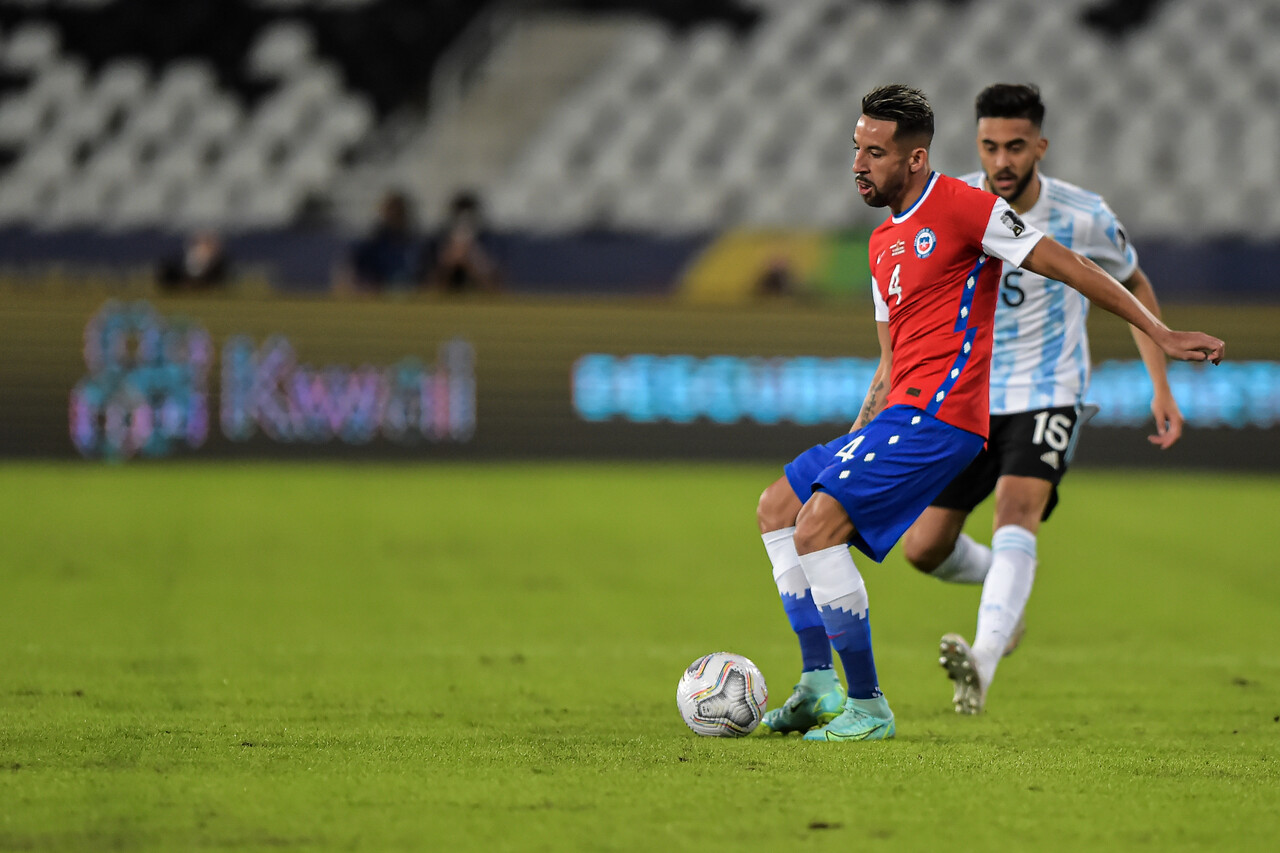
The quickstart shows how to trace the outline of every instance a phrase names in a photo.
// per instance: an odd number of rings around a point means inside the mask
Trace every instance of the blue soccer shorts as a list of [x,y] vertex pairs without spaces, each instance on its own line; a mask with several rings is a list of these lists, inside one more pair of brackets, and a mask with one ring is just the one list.
[[880,563],[904,533],[939,494],[975,458],[985,443],[982,437],[943,422],[911,406],[897,405],[888,407],[863,428],[807,450],[784,468],[789,484],[803,503],[817,490],[825,491],[840,502],[856,530],[849,544]]

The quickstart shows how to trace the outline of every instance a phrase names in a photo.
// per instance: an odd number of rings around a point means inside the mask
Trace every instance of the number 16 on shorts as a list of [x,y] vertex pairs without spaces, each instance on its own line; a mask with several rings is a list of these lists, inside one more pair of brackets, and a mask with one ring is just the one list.
[[1033,444],[1040,445],[1044,444],[1055,451],[1064,452],[1069,445],[1074,424],[1074,418],[1064,413],[1055,413],[1047,410],[1036,413],[1034,420],[1035,426],[1032,439]]

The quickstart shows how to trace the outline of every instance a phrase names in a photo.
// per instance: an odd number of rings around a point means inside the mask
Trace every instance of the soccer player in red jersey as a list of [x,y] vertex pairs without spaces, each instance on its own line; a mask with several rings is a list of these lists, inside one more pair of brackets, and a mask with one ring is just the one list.
[[[872,233],[869,245],[880,360],[862,409],[849,433],[800,454],[762,494],[756,515],[784,607],[802,648],[802,676],[790,699],[766,715],[760,727],[766,733],[804,732],[805,740],[840,741],[892,738],[896,720],[878,684],[872,650],[867,592],[849,545],[879,562],[940,491],[977,455],[987,437],[989,372],[1000,260],[1063,282],[1148,335],[1169,357],[1194,361],[1221,361],[1224,342],[1203,333],[1171,331],[1104,270],[1024,223],[1006,201],[931,170],[928,151],[933,133],[933,112],[923,93],[900,84],[873,89],[864,99],[855,131],[854,174],[859,193],[868,206],[889,208],[892,215]],[[832,647],[840,656],[849,689],[840,684],[833,667]]]

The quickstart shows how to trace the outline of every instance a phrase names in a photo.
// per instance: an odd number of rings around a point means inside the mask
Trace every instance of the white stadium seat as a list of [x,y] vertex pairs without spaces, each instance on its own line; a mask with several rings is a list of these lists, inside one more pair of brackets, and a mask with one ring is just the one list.
[[118,191],[118,183],[107,180],[81,179],[61,183],[52,201],[43,211],[38,223],[47,228],[80,227],[94,225],[101,220],[111,193]]
[[108,226],[120,229],[166,226],[171,220],[181,194],[177,187],[161,181],[139,181],[125,186],[121,190],[105,221]]
[[44,22],[30,21],[15,27],[6,40],[2,57],[4,67],[12,71],[35,71],[56,59],[60,50],[60,39],[56,30],[52,25]]
[[305,22],[291,20],[278,22],[266,30],[251,47],[247,59],[247,69],[258,78],[272,79],[284,76],[311,59],[315,50],[315,37]]

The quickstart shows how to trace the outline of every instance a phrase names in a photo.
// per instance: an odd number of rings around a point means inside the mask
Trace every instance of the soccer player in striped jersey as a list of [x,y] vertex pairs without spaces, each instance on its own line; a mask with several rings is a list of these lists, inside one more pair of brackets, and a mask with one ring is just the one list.
[[[762,719],[762,733],[804,732],[805,740],[836,742],[893,738],[895,718],[879,686],[872,652],[867,592],[849,545],[878,563],[939,493],[977,456],[987,436],[993,323],[1000,280],[997,259],[1069,284],[1095,303],[1136,325],[1170,356],[1188,360],[1220,360],[1224,343],[1206,334],[1171,331],[1101,268],[1023,222],[1006,201],[931,170],[928,151],[933,133],[933,112],[922,92],[893,84],[867,94],[854,133],[854,175],[860,196],[871,207],[888,207],[892,215],[871,234],[869,248],[880,361],[861,411],[850,432],[801,453],[761,495],[756,516],[784,608],[800,645],[803,672],[792,696]],[[842,687],[833,669],[832,647],[840,656],[849,689]]]
[[[945,581],[984,584],[973,646],[956,633],[942,637],[940,662],[953,682],[953,703],[957,713],[980,713],[999,661],[1017,645],[1023,629],[1022,616],[1034,580],[1038,528],[1058,504],[1058,489],[1078,436],[1091,365],[1085,321],[1090,301],[1060,281],[1006,262],[995,318],[990,397],[990,438],[984,450],[928,507],[903,537],[904,554],[915,567]],[[977,142],[982,169],[960,179],[1000,196],[1026,223],[1093,261],[1121,283],[1156,317],[1160,317],[1157,299],[1120,222],[1101,196],[1040,173],[1038,165],[1049,145],[1041,131],[1045,108],[1035,86],[996,84],[976,96]],[[1133,337],[1155,388],[1151,406],[1157,431],[1149,440],[1163,450],[1181,436],[1183,419],[1169,386],[1164,353],[1151,339],[1133,327]],[[994,534],[989,548],[962,532],[969,513],[995,491]]]

